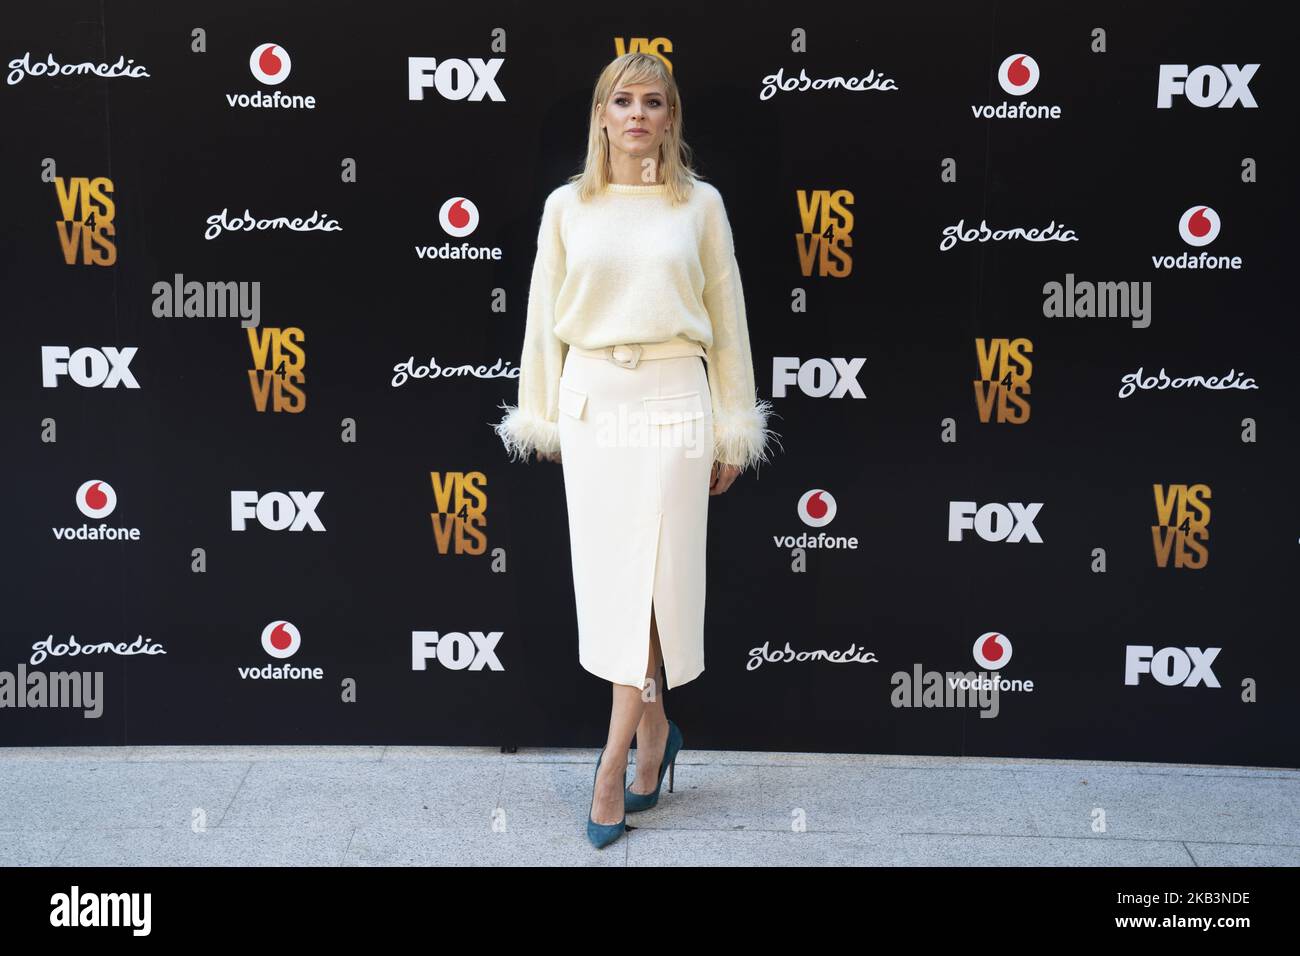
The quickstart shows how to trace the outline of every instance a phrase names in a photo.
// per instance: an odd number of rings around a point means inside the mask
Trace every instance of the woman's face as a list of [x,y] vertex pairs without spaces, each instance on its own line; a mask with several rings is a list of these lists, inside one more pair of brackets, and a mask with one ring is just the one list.
[[616,88],[602,110],[601,126],[606,130],[611,149],[624,153],[637,162],[647,157],[657,158],[659,149],[666,136],[670,123],[667,99],[659,85],[634,84]]

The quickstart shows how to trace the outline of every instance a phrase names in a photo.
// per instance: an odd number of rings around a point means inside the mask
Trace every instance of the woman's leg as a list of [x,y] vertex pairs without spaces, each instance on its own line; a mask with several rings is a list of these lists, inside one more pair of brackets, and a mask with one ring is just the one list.
[[[634,792],[652,792],[657,782],[658,765],[666,745],[667,723],[664,717],[659,666],[663,661],[652,607],[650,652],[645,689],[613,683],[613,702],[609,735],[597,778],[590,817],[598,824],[609,825],[617,823],[624,817],[624,791],[629,749],[634,731],[638,742],[637,781],[642,780],[641,747],[651,747],[658,756],[654,761],[648,787],[633,786]],[[663,730],[655,737],[657,725],[651,712],[656,710]]]
[[663,698],[663,657],[652,607],[651,632],[651,660],[648,665],[646,686],[642,695],[644,710],[636,731],[637,753],[635,777],[630,789],[634,793],[644,795],[654,791],[658,783],[658,773],[667,742],[668,727]]

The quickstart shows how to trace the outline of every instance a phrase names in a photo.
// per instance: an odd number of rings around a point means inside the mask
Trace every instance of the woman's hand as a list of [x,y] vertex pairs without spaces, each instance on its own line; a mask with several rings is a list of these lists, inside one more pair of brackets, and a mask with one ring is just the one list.
[[711,496],[723,494],[729,489],[741,472],[740,467],[715,461],[711,472],[709,493]]
[[539,461],[543,461],[561,463],[561,453],[558,451],[554,453],[543,452],[539,450],[537,453],[537,457]]

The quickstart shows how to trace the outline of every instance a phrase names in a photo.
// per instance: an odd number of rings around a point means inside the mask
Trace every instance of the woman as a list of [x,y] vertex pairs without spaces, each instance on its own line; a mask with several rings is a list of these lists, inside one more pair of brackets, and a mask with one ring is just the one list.
[[[613,683],[613,707],[606,746],[598,759],[587,831],[593,845],[603,847],[625,832],[625,813],[654,806],[665,774],[683,745],[680,730],[666,717],[658,687],[678,688],[702,673],[708,497],[724,493],[743,470],[768,459],[770,403],[757,399],[739,266],[722,197],[690,169],[678,88],[659,58],[638,52],[618,57],[600,73],[593,96],[585,170],[551,193],[545,203],[531,283],[516,405],[494,427],[512,457],[525,462],[530,454],[563,464],[582,667]],[[635,732],[638,756],[634,784],[625,791],[628,750]]]

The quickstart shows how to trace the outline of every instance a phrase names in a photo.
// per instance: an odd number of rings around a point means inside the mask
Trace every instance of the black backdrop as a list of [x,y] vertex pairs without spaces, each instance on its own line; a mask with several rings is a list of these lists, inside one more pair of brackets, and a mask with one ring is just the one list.
[[[76,3],[8,4],[3,21],[3,356],[4,614],[0,657],[0,742],[7,744],[415,743],[592,746],[607,728],[609,687],[579,668],[561,468],[510,463],[488,425],[514,391],[527,293],[542,199],[581,163],[591,87],[602,65],[628,48],[659,52],[674,69],[699,170],[722,190],[737,239],[760,395],[775,402],[784,453],[711,503],[706,673],[667,697],[694,747],[1169,760],[1298,766],[1294,594],[1296,559],[1294,350],[1295,86],[1287,32],[1264,5],[957,3],[903,5],[669,4],[619,12],[599,3]],[[257,365],[239,317],[157,317],[154,286],[180,275],[197,282],[260,282],[260,337],[298,328],[305,365]],[[1150,320],[1046,314],[1044,286],[1073,282],[1149,284]],[[410,57],[494,61],[500,98],[409,93]],[[232,492],[317,494],[320,530],[232,529]],[[1026,507],[1039,540],[948,539],[952,502]],[[43,371],[55,349],[130,349],[135,388],[90,386]],[[102,672],[102,714],[33,705],[32,671]],[[466,243],[501,251],[497,259],[420,258],[415,249],[452,242],[438,214],[455,197],[470,199],[479,221]],[[981,698],[923,699],[917,671],[1033,682]],[[338,231],[204,231],[223,208],[233,217],[329,217]],[[1142,389],[1120,398],[1125,375],[1245,376],[1254,387]],[[940,248],[945,228],[1070,229],[1072,242],[1001,237]],[[101,202],[63,214],[55,179],[111,180],[112,220]],[[980,383],[979,342],[1027,340],[1032,372],[1013,364]],[[788,78],[887,77],[886,88],[762,91],[778,69]],[[274,86],[255,77],[249,56],[269,42],[290,53],[290,75]],[[1039,82],[1026,96],[1003,92],[999,68],[1015,54],[1032,56]],[[1022,395],[1027,421],[980,420],[978,393]],[[1184,64],[1203,85],[1158,107],[1161,64]],[[113,246],[112,265],[66,261],[59,233]],[[148,76],[42,75],[53,61],[143,67]],[[314,97],[314,108],[232,107],[228,93]],[[1057,119],[975,117],[972,106],[1060,106]],[[117,500],[106,518],[78,510],[79,488],[104,481]],[[1239,256],[1239,268],[1156,267],[1153,256]],[[801,267],[799,249],[830,243],[848,274]],[[61,540],[58,528],[139,528],[138,540]],[[263,631],[285,621],[302,643],[283,661],[264,648]],[[433,360],[462,374],[393,383],[395,366]],[[413,632],[433,632],[447,657],[413,668]],[[1156,497],[1198,484],[1189,514],[1158,515]],[[805,226],[799,200],[837,194],[839,213]],[[859,392],[822,394],[826,369],[854,367]],[[793,548],[786,536],[855,536],[856,548]],[[258,410],[252,382],[306,406]],[[319,669],[319,678],[241,675],[268,666]],[[808,377],[778,393],[776,370],[798,360]],[[1167,536],[1201,568],[1158,560]],[[755,648],[787,648],[798,658],[755,664]],[[973,658],[976,645],[1003,648],[1000,668]],[[1207,219],[1220,227],[1208,246],[1188,241]],[[1221,106],[1212,79],[1236,75]],[[1185,236],[1179,218],[1209,206]],[[1145,655],[1161,680],[1130,666]],[[808,524],[833,499],[832,521]]]

